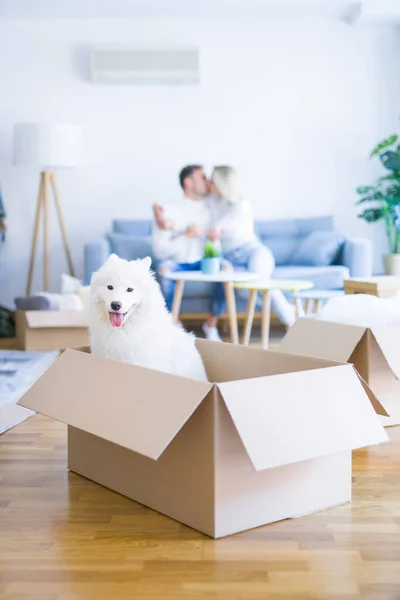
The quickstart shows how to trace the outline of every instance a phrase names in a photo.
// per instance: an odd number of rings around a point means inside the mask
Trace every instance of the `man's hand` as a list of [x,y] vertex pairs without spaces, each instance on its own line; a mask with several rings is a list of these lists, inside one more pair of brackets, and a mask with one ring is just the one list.
[[221,236],[221,231],[215,228],[212,228],[206,231],[206,236],[208,240],[215,241],[219,240]]
[[164,213],[164,209],[160,206],[154,203],[153,207],[153,211],[156,222],[159,228],[163,230],[171,230],[174,228],[174,224],[172,220],[166,218]]
[[196,238],[201,237],[204,233],[204,229],[196,225],[190,225],[186,230],[185,235],[189,238]]

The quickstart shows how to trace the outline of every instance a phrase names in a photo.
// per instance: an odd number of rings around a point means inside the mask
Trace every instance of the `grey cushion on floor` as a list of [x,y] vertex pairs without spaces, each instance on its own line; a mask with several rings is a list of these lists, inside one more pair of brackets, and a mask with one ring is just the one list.
[[18,297],[14,299],[17,310],[22,310],[26,311],[31,310],[52,310],[53,307],[51,301],[46,297],[38,295],[34,295],[26,297]]

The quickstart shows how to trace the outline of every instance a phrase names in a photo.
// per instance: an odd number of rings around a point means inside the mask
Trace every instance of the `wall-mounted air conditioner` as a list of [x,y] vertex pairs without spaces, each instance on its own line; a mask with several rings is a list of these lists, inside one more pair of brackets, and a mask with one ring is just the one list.
[[107,84],[194,84],[199,83],[199,52],[197,48],[185,47],[103,47],[91,48],[91,77],[93,82]]

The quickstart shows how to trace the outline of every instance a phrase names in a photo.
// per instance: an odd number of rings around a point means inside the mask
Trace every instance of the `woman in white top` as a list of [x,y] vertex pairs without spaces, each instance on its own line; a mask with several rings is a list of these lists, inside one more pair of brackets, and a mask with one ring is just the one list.
[[[210,185],[210,193],[217,198],[213,204],[213,221],[215,225],[213,232],[215,239],[220,239],[223,257],[230,262],[235,270],[245,269],[251,272],[259,273],[261,278],[266,279],[270,278],[275,267],[275,262],[271,251],[261,241],[256,235],[254,229],[254,221],[250,203],[241,194],[235,170],[228,166],[218,166],[214,168]],[[271,309],[285,325],[291,326],[295,319],[295,310],[280,290],[271,290]]]

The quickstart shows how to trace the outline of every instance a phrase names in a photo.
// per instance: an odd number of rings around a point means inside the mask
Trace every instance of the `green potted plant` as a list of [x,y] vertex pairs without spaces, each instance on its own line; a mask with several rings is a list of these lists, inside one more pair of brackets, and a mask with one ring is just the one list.
[[205,274],[214,274],[220,271],[221,265],[221,257],[219,249],[210,241],[205,243],[203,250],[203,258],[201,262],[201,271]]
[[385,270],[387,274],[400,276],[400,145],[397,145],[399,135],[392,135],[377,145],[371,153],[370,158],[378,157],[387,173],[376,180],[375,184],[356,188],[360,197],[356,204],[366,206],[363,211],[357,216],[370,223],[376,222],[380,220],[384,221],[389,247],[389,253],[384,255]]

